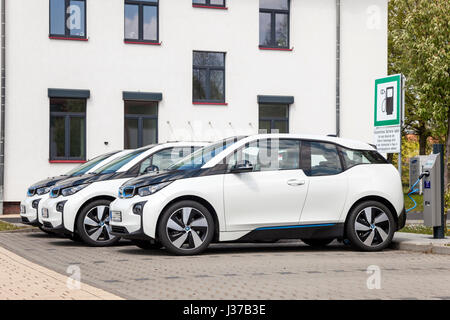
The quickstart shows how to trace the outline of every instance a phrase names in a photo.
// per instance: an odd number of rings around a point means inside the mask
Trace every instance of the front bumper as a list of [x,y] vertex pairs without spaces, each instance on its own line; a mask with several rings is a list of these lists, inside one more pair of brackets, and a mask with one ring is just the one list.
[[[28,197],[20,203],[20,214],[22,221],[22,223],[29,225],[36,226],[40,226],[42,225],[39,220],[38,212],[39,210],[39,204],[41,201],[43,199],[37,196],[32,196],[34,197]],[[33,207],[33,202],[35,205],[35,207]]]
[[[134,213],[133,210],[134,205],[142,202],[135,199],[117,199],[111,203],[110,208],[110,219],[111,233],[116,236],[121,237],[125,239],[136,240],[154,240],[143,232],[143,215],[141,214],[139,215]],[[122,222],[115,221],[113,222],[111,212],[116,211],[122,212],[121,213]]]
[[[73,233],[69,230],[65,228],[64,223],[64,214],[56,209],[58,204],[58,203],[66,201],[56,198],[48,198],[40,207],[40,211],[39,213],[42,218],[42,228],[44,229],[58,234],[71,236]],[[44,211],[48,211],[47,216],[44,217]]]

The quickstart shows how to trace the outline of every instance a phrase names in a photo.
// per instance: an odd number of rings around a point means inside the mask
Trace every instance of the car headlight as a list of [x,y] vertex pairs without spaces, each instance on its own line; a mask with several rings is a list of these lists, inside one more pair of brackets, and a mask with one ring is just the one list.
[[27,196],[31,197],[35,195],[36,191],[37,190],[33,188],[29,188],[27,191]]
[[150,195],[155,193],[162,189],[171,183],[173,181],[168,181],[170,182],[165,182],[157,184],[141,187],[138,190],[138,195],[142,197]]
[[81,185],[75,186],[67,188],[65,188],[61,190],[61,194],[64,196],[69,196],[74,194],[83,189],[90,184],[83,184]]
[[38,188],[36,191],[37,196],[38,195],[42,195],[47,194],[50,190],[52,188],[48,187],[40,187],[42,188]]

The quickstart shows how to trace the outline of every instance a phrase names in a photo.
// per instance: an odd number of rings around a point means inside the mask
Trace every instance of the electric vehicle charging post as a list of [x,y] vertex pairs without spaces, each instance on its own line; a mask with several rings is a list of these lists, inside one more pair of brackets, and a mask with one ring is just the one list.
[[433,237],[436,239],[441,239],[445,238],[445,227],[444,204],[444,180],[443,155],[444,149],[442,144],[435,144],[433,147],[433,154],[429,156],[423,168],[423,173],[425,173],[423,184],[423,189],[424,225],[431,227],[433,227]]

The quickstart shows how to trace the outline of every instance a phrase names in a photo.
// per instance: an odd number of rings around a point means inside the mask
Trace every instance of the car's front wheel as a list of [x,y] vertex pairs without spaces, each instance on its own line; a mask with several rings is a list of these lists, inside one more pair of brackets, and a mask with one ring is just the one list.
[[210,212],[201,204],[197,202],[188,200],[184,200],[172,205],[163,212],[158,228],[158,233],[159,239],[164,247],[172,253],[179,255],[191,255],[200,253],[206,249],[212,240],[214,235],[214,221]]
[[82,241],[92,246],[100,247],[113,245],[121,239],[111,234],[111,227],[109,223],[109,206],[112,201],[106,200],[97,200],[90,203],[82,209],[77,219],[77,231]]
[[378,251],[387,247],[392,240],[395,230],[395,223],[392,212],[383,203],[376,201],[365,201],[358,205],[350,212],[346,226],[346,234],[352,246],[358,250],[369,251]]

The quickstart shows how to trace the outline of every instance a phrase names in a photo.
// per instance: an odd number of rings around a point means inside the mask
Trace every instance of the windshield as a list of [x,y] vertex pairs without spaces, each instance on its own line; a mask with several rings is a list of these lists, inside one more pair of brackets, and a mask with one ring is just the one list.
[[66,173],[65,175],[70,176],[79,176],[84,174],[91,169],[97,165],[101,162],[114,154],[115,154],[115,152],[113,153],[109,153],[98,156],[75,168]]
[[102,174],[113,173],[115,172],[128,163],[140,155],[148,150],[154,146],[149,146],[147,147],[138,149],[124,156],[120,157],[113,161],[101,167],[94,172],[97,174]]
[[229,147],[244,137],[234,137],[225,139],[213,144],[202,148],[193,153],[187,157],[176,163],[168,168],[167,170],[191,170],[200,168],[207,162],[222,151]]

